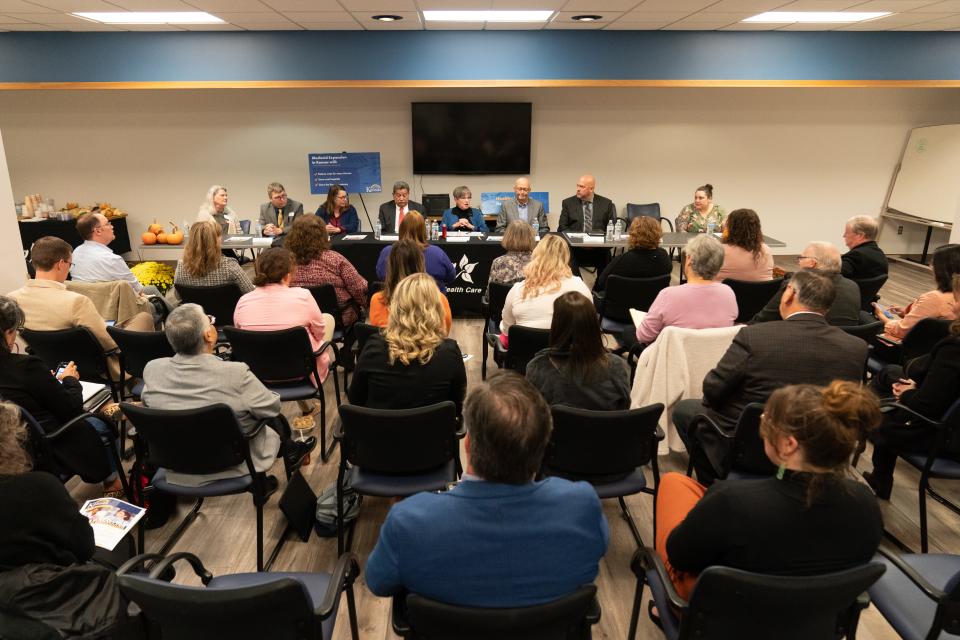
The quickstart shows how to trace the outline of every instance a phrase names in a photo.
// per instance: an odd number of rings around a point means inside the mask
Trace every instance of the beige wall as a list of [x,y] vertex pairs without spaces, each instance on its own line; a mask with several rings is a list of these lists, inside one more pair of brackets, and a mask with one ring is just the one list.
[[0,134],[0,293],[5,293],[21,287],[27,277],[26,265],[23,256],[21,243],[16,223],[16,217],[14,205],[15,201],[10,182],[3,138]]
[[[878,213],[911,127],[960,121],[960,91],[905,89],[658,89],[426,90],[239,90],[206,91],[0,92],[0,128],[5,136],[14,194],[40,192],[61,202],[106,200],[130,212],[134,243],[147,222],[192,219],[209,185],[219,182],[229,187],[232,207],[244,217],[254,217],[268,181],[283,181],[291,196],[315,209],[322,197],[308,195],[307,153],[334,151],[381,151],[384,185],[401,178],[413,182],[415,194],[447,191],[464,182],[477,194],[486,190],[509,190],[511,177],[428,176],[414,182],[411,174],[409,102],[420,100],[528,100],[534,102],[532,166],[533,189],[549,191],[555,215],[562,198],[572,194],[579,174],[589,171],[598,176],[598,191],[618,203],[659,201],[671,219],[691,199],[694,187],[708,181],[716,187],[716,201],[729,209],[748,206],[760,212],[766,234],[789,242],[779,253],[796,253],[812,238],[839,242],[844,219],[855,213]],[[902,237],[885,233],[884,242],[893,253],[918,240],[907,229]],[[372,216],[386,196],[369,195],[365,197]]]

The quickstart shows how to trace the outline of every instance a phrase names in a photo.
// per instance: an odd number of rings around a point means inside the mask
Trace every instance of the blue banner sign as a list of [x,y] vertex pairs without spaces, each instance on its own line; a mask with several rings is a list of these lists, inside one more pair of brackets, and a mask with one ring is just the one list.
[[[493,215],[499,213],[502,202],[515,199],[515,195],[513,191],[505,192],[485,192],[481,193],[481,210],[484,215]],[[548,192],[530,192],[529,197],[542,203],[545,212],[550,212],[549,204],[548,200],[549,196]]]
[[353,153],[342,152],[338,153],[308,153],[308,163],[310,179],[310,192],[314,195],[325,195],[334,184],[341,184],[348,193],[382,193],[380,156],[380,152]]

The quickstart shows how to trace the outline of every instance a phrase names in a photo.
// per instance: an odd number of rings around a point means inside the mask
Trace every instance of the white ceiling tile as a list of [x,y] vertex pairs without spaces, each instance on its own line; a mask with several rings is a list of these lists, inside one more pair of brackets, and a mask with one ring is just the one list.
[[855,10],[860,11],[892,11],[897,12],[908,11],[921,6],[932,4],[931,0],[870,0],[856,5]]
[[582,23],[571,21],[572,17],[583,14],[582,10],[578,11],[561,11],[556,14],[552,20],[553,23],[560,22],[578,24],[595,24],[599,23],[604,24],[610,23],[624,15],[624,12],[612,11],[604,11],[601,19],[595,22]]
[[960,12],[960,0],[944,0],[944,1],[915,8],[911,11],[920,13],[937,12]]
[[876,19],[876,22],[883,22],[889,24],[895,24],[899,26],[940,19],[948,18],[957,14],[953,13],[929,13],[903,12]]
[[622,12],[630,10],[634,8],[638,5],[638,0],[570,0],[561,7],[563,11],[583,12],[584,11],[595,11],[599,13],[616,11],[617,12]]
[[486,23],[448,22],[425,21],[425,28],[428,30],[448,30],[452,31],[467,30],[482,30]]
[[261,24],[268,23],[282,23],[291,22],[284,15],[274,12],[216,12],[215,15],[225,21],[233,24],[250,23],[257,23]]
[[354,21],[350,22],[310,22],[300,23],[303,28],[307,30],[318,31],[351,31],[362,30],[365,28]]
[[110,0],[110,2],[124,9],[134,11],[197,11],[197,8],[186,3],[181,0]]
[[417,4],[420,10],[489,10],[492,5],[492,0],[418,0]]
[[242,31],[242,28],[231,24],[210,24],[206,25],[200,24],[196,24],[192,25],[178,25],[188,31]]
[[18,19],[13,22],[20,20],[28,22],[34,22],[53,25],[60,24],[90,24],[91,21],[64,13],[7,13],[6,15]]
[[235,25],[251,31],[294,31],[303,30],[305,29],[301,26],[292,22],[282,23],[268,22],[270,23],[244,23]]
[[721,23],[685,23],[683,24],[677,23],[665,27],[661,30],[668,31],[712,31],[722,29],[725,27],[729,26],[728,23]]
[[725,22],[728,24],[739,22],[755,14],[751,12],[725,12],[701,11],[683,19],[688,22]]
[[400,12],[391,12],[391,15],[399,16],[402,20],[394,22],[382,22],[377,20],[373,20],[372,16],[381,14],[378,12],[371,12],[353,12],[352,15],[358,21],[366,25],[368,23],[386,25],[398,24],[421,23],[421,19],[420,14],[414,11]]
[[[418,19],[407,19],[406,16],[404,20],[393,22],[384,22],[363,20],[361,23],[364,29],[374,31],[396,31],[423,30],[424,26]],[[398,13],[397,15],[406,15]]]
[[554,20],[546,25],[546,29],[592,30],[598,30],[603,28],[610,23],[605,21],[591,22],[575,22]]
[[[28,22],[39,22],[34,20],[27,20],[20,18],[14,16],[9,14],[0,15],[0,24],[12,24]],[[39,14],[50,16],[55,14]],[[30,15],[36,15],[35,13]]]
[[624,30],[647,31],[657,30],[670,23],[660,22],[630,22],[622,19],[605,26],[603,30]]
[[57,31],[62,30],[62,25],[58,26],[54,26],[31,23],[18,23],[14,24],[4,24],[1,28],[8,31]]
[[930,24],[935,24],[939,26],[944,29],[949,29],[960,28],[960,15],[941,19],[931,21]]
[[702,10],[719,13],[748,11],[758,13],[775,9],[780,7],[785,4],[788,0],[719,0],[719,1]]
[[716,3],[717,0],[644,0],[644,2],[638,5],[635,10],[642,11],[686,12],[688,14],[705,8]]
[[[118,7],[116,5],[100,0],[37,0],[34,4],[42,8],[46,8],[62,12],[93,11],[117,11]],[[33,11],[38,11],[43,10],[34,7]]]
[[326,10],[330,0],[323,1],[311,0],[261,0],[261,2],[269,8],[285,13],[290,11],[305,12]]
[[690,15],[690,12],[654,12],[633,11],[623,14],[622,20],[658,22],[671,22],[682,19]]
[[177,25],[161,24],[144,24],[140,25],[120,25],[123,30],[128,31],[141,32],[164,31],[185,31],[182,27]]
[[25,2],[21,0],[0,0],[0,13],[19,12],[41,12],[45,11],[50,12],[55,11],[38,5],[39,4]]
[[889,31],[940,31],[941,27],[927,23],[918,23],[916,24],[899,26],[890,28]]
[[564,4],[566,0],[535,0],[535,4],[529,0],[493,0],[492,9],[497,10],[527,10],[531,9],[544,10],[559,10]]
[[124,29],[116,26],[90,22],[84,24],[56,25],[59,29],[63,29],[70,32],[115,32],[124,31]]
[[300,12],[288,12],[283,14],[289,20],[297,23],[314,22],[325,22],[352,21],[353,19],[350,13],[338,7],[338,10],[330,11]]
[[[841,11],[853,7],[857,4],[858,0],[797,0],[776,8],[777,11]],[[861,10],[858,6],[855,10],[859,11]]]
[[272,8],[257,0],[189,0],[189,4],[202,11],[215,12],[219,11],[240,12],[259,12],[268,11]]
[[753,23],[737,22],[721,29],[724,31],[771,31],[775,29],[777,25],[766,23]]
[[416,11],[417,7],[413,0],[340,0],[339,4],[342,4],[347,10],[354,11],[358,10],[363,11],[373,11],[385,13],[396,13],[408,11]]

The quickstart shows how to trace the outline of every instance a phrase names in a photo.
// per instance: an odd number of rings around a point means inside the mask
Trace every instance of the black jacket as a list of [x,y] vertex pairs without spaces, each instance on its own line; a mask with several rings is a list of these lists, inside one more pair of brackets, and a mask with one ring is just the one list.
[[[860,290],[856,283],[838,273],[834,273],[831,277],[836,290],[836,297],[826,315],[827,322],[834,326],[855,326],[860,324]],[[780,300],[792,274],[788,274],[781,284],[780,288],[763,309],[752,318],[749,324],[781,320],[779,309]]]
[[875,277],[884,274],[888,274],[889,265],[885,254],[879,247],[875,241],[868,241],[850,250],[841,257],[842,262],[841,271],[842,275],[853,280],[858,280]]
[[[566,231],[579,233],[584,231],[583,226],[583,203],[576,195],[563,200],[558,226],[558,233]],[[586,232],[604,233],[608,222],[617,217],[616,207],[610,199],[594,194],[593,198],[592,229]]]
[[669,255],[663,248],[645,249],[638,247],[619,255],[612,260],[597,278],[594,287],[594,291],[604,291],[608,277],[614,275],[632,278],[639,278],[661,276],[672,272],[672,263]]

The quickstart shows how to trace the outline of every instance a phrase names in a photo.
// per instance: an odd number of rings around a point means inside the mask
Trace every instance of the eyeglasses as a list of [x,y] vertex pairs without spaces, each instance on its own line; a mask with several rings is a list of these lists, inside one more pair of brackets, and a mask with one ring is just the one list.
[[72,266],[75,264],[71,261],[63,260],[60,261],[62,262],[68,266],[68,269],[72,269]]
[[207,314],[207,318],[210,324],[211,325],[215,325],[216,321],[216,320],[215,316]]
[[271,196],[271,200],[276,200],[287,199],[288,197],[286,193],[275,193]]
[[94,230],[97,230],[106,227],[113,228],[113,224],[109,222],[95,227],[94,226]]

